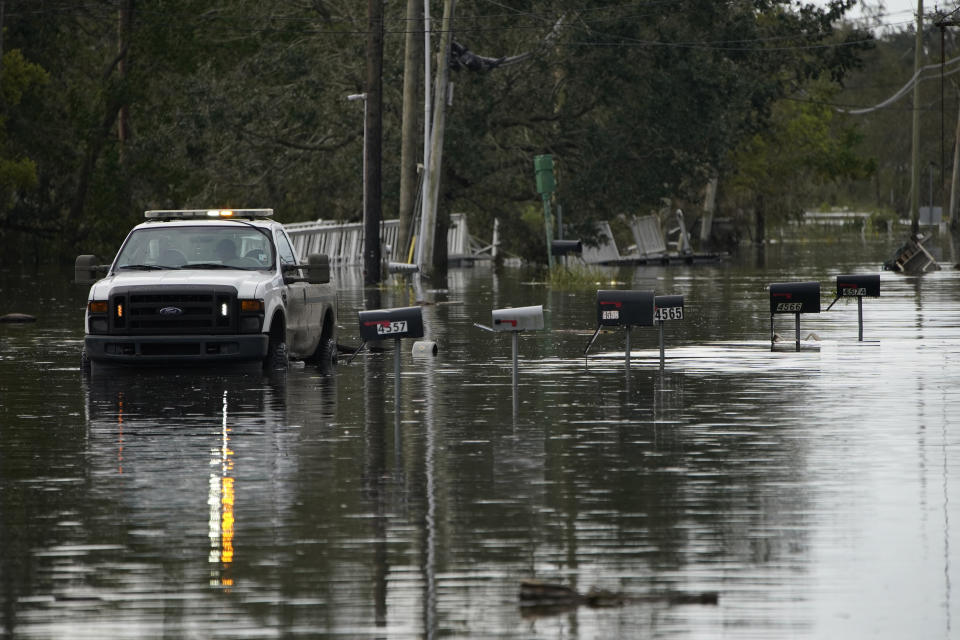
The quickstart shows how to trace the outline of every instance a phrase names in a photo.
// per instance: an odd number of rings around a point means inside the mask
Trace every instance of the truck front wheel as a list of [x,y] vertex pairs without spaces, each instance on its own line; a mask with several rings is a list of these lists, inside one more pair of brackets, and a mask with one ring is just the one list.
[[274,320],[271,324],[271,329],[269,335],[267,354],[263,363],[265,369],[274,370],[282,369],[286,370],[289,363],[289,356],[287,346],[285,342],[285,327],[281,316],[275,316]]
[[325,374],[333,371],[337,362],[337,347],[335,342],[332,338],[322,337],[317,347],[315,355],[313,359],[315,363]]
[[289,357],[286,342],[280,342],[274,343],[271,341],[267,358],[265,364],[269,369],[276,370],[287,370],[289,362]]

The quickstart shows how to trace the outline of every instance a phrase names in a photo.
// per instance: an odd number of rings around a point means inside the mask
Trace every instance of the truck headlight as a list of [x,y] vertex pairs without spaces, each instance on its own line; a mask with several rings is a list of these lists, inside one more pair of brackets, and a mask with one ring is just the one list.
[[263,300],[257,299],[244,299],[240,301],[241,313],[262,313],[264,310],[264,304]]
[[109,332],[109,323],[108,319],[109,307],[109,302],[104,300],[92,300],[88,302],[87,313],[89,321],[88,328],[89,332],[93,334],[105,334]]
[[239,299],[240,313],[238,327],[239,333],[259,333],[262,329],[264,314],[264,301],[261,299]]

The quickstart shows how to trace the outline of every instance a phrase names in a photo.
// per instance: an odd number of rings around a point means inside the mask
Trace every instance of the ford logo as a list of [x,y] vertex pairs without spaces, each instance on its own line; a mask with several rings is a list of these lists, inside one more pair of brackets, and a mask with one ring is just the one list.
[[159,309],[159,315],[172,316],[179,315],[183,313],[183,309],[178,307],[170,306]]

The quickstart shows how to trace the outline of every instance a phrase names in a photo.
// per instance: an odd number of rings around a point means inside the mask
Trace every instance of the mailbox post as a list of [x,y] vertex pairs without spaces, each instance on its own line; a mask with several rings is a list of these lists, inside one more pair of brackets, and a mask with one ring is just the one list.
[[659,327],[660,365],[663,369],[665,358],[664,324],[669,321],[679,321],[684,319],[684,297],[680,295],[655,296],[655,305],[654,318]]
[[512,348],[512,379],[514,412],[518,412],[518,338],[520,332],[530,330],[542,330],[544,326],[542,305],[501,309],[492,311],[492,328],[475,322],[475,326],[487,331],[498,332],[510,332]]
[[770,285],[770,327],[771,351],[774,346],[774,316],[778,314],[795,314],[796,343],[796,350],[800,352],[800,314],[820,312],[820,282],[798,282],[796,283],[776,283]]
[[625,367],[628,374],[630,370],[630,331],[633,326],[654,326],[654,318],[655,296],[653,291],[618,290],[597,290],[597,328],[591,339],[584,350],[585,357],[602,329],[606,327],[625,327]]
[[553,234],[550,204],[550,199],[555,188],[555,183],[553,169],[553,159],[551,154],[536,155],[534,161],[537,192],[541,195],[544,209],[545,231],[548,259],[548,266],[552,271],[553,265],[553,253],[551,249]]
[[368,341],[393,338],[395,343],[394,356],[395,390],[395,411],[399,412],[401,380],[400,362],[401,338],[422,338],[424,334],[422,315],[422,311],[419,306],[409,307],[363,311],[359,312],[359,333],[363,342],[350,359],[351,361],[366,345]]
[[864,275],[838,275],[836,279],[836,297],[827,308],[828,312],[839,299],[856,297],[858,306],[858,341],[863,342],[863,297],[880,297],[880,276],[876,274],[866,274]]

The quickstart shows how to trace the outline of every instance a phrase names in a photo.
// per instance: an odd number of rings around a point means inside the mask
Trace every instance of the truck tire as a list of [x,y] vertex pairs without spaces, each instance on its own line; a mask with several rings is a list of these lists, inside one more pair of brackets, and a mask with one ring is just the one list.
[[317,347],[313,360],[316,365],[324,372],[332,372],[337,364],[338,356],[337,346],[334,340],[330,338],[322,338]]
[[285,342],[280,342],[276,343],[271,343],[265,364],[268,369],[275,370],[287,370],[289,363],[289,356],[287,346]]
[[80,368],[82,373],[87,374],[91,373],[91,361],[85,349],[82,349],[80,356]]

